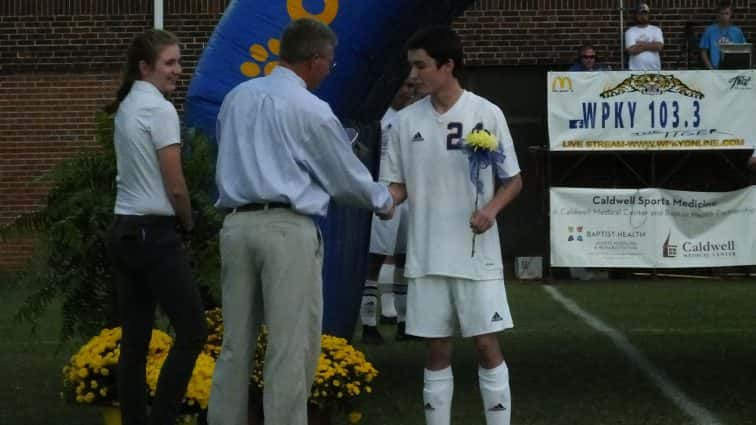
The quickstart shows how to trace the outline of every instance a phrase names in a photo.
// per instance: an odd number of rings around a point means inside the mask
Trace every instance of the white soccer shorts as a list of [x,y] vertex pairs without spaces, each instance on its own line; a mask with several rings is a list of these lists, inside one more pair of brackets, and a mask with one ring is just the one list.
[[382,220],[373,214],[369,253],[392,256],[398,254],[405,254],[408,234],[408,208],[407,203],[402,203],[396,210],[391,220]]
[[503,279],[487,280],[480,281],[443,276],[424,276],[424,277],[408,279],[408,287],[406,332],[411,335],[430,338],[454,337],[458,329],[463,337],[469,337],[502,331],[514,327],[508,303],[505,285]]

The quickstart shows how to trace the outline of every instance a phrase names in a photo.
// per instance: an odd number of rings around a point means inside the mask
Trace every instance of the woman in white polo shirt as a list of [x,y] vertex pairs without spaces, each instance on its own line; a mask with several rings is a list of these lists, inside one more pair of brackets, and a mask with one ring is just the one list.
[[[165,425],[174,423],[196,359],[205,341],[206,327],[199,290],[192,278],[188,257],[183,247],[181,233],[188,233],[193,226],[189,196],[182,170],[181,161],[179,119],[174,106],[163,96],[174,91],[181,71],[179,41],[173,34],[159,30],[149,30],[136,37],[129,48],[124,78],[116,99],[106,110],[115,114],[114,142],[117,161],[117,196],[114,210],[115,217],[110,233],[110,247],[118,276],[117,289],[123,332],[118,370],[118,395],[124,425]],[[161,371],[151,411],[148,416],[145,376],[147,350],[151,335],[156,304],[166,313],[176,334],[175,340]]]

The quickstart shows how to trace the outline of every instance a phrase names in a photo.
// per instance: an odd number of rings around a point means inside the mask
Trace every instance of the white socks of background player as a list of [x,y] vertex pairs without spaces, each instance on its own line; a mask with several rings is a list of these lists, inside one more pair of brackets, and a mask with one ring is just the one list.
[[509,425],[511,417],[511,399],[508,369],[506,364],[503,360],[500,365],[492,369],[485,369],[479,366],[478,372],[479,378],[479,385],[484,407],[484,412],[487,425]]
[[381,293],[381,315],[389,319],[397,317],[397,312],[395,308],[395,299],[391,289],[394,282],[398,282],[395,279],[396,270],[397,270],[393,264],[383,264],[379,272],[378,281],[379,286],[382,288]]
[[424,369],[424,377],[423,400],[426,422],[427,425],[450,425],[450,417],[451,405],[453,394],[453,377],[451,365],[447,368],[436,371]]
[[374,327],[377,327],[378,289],[378,285],[376,281],[366,280],[363,291],[360,313],[361,320],[363,325]]
[[407,286],[406,279],[404,276],[404,268],[395,268],[394,277],[394,283],[392,287],[395,308],[397,320],[397,323],[401,323],[406,321],[407,299]]

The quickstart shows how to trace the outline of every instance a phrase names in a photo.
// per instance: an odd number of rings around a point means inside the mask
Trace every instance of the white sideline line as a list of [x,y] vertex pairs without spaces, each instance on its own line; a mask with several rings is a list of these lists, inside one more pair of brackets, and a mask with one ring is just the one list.
[[677,387],[662,371],[657,368],[620,332],[605,323],[599,318],[584,310],[573,300],[565,296],[555,287],[544,285],[544,290],[567,310],[581,319],[592,328],[610,338],[619,349],[658,386],[662,393],[674,403],[685,413],[696,421],[700,425],[719,425],[723,424],[714,414],[692,400]]

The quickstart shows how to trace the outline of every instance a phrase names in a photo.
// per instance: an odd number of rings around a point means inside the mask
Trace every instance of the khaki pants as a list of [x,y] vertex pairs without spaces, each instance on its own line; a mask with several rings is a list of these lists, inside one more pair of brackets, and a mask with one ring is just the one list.
[[224,322],[223,346],[214,373],[209,406],[208,419],[209,425],[247,425],[248,391],[259,324],[264,323],[268,328],[268,343],[264,366],[264,411],[266,424],[283,425],[307,425],[307,401],[319,358],[322,321],[322,243],[318,230],[310,218],[297,214],[290,210],[277,208],[252,212],[233,213],[226,217],[220,236],[220,246],[222,266],[222,306]]

